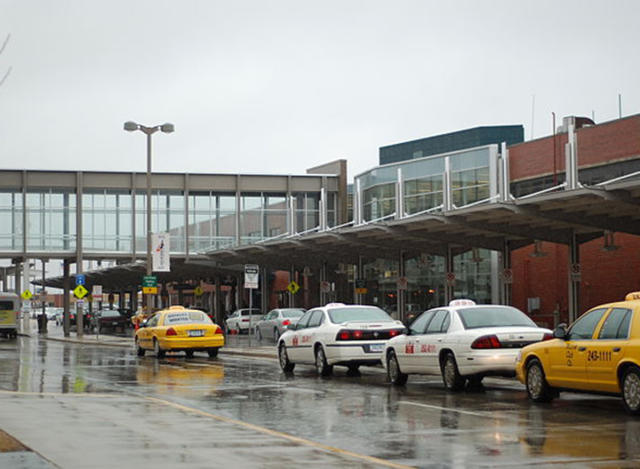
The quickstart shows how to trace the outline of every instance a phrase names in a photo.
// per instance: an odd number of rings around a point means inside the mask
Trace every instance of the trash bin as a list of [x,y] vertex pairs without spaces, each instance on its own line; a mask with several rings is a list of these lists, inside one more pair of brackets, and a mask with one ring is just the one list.
[[47,324],[48,320],[46,314],[42,313],[38,315],[37,323],[38,325],[38,332],[41,333],[46,333],[47,331]]

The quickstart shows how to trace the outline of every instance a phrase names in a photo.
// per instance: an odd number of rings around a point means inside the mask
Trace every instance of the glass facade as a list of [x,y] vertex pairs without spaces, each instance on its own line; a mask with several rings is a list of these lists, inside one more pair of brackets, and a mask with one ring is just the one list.
[[[62,253],[75,252],[78,247],[76,241],[79,231],[82,237],[82,250],[86,253],[141,254],[146,252],[147,220],[147,196],[144,190],[85,187],[79,201],[75,185],[65,188],[30,187],[24,192],[20,187],[0,189],[0,251],[8,253],[26,253],[33,252]],[[289,195],[285,192],[253,192],[189,191],[155,188],[152,193],[151,231],[170,233],[172,254],[198,253],[261,241],[285,235],[316,230],[321,227],[322,191],[293,192]],[[338,197],[336,192],[327,191],[324,198],[327,227],[336,226]],[[76,217],[79,212],[81,217],[78,224]]]
[[[489,199],[491,192],[490,174],[491,160],[491,147],[483,147],[453,153],[412,160],[402,163],[391,164],[373,169],[356,177],[356,187],[360,188],[362,195],[361,207],[362,221],[368,222],[391,217],[401,218],[405,216],[430,211],[437,212],[444,209],[445,195],[451,200],[453,209]],[[403,205],[404,213],[396,214],[397,187],[402,181]],[[450,186],[445,185],[447,170],[449,174]]]
[[236,199],[235,194],[210,192],[189,193],[189,223],[188,227],[189,247],[189,252],[197,252],[212,249],[224,249],[234,245],[236,237],[236,225],[235,221],[236,209]]
[[27,249],[31,251],[70,251],[75,249],[76,231],[76,195],[68,192],[58,191],[51,189],[30,189],[26,194],[26,215]]

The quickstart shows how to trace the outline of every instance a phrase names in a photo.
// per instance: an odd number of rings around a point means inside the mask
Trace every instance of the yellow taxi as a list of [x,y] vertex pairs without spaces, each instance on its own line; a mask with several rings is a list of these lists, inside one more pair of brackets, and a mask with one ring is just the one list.
[[516,374],[519,381],[525,384],[529,398],[536,402],[547,402],[557,396],[560,390],[572,390],[621,395],[625,409],[632,414],[640,414],[640,292],[628,293],[624,301],[600,305],[586,312],[567,329],[566,325],[560,325],[554,332],[554,339],[529,345],[523,348],[517,359]]
[[167,309],[158,311],[150,318],[142,322],[135,335],[135,343],[138,356],[144,356],[146,350],[153,350],[157,358],[161,358],[169,351],[185,351],[187,358],[193,357],[195,351],[207,351],[210,357],[216,357],[219,349],[224,345],[224,336],[221,328],[213,322],[203,311],[187,309],[181,306],[172,306]]

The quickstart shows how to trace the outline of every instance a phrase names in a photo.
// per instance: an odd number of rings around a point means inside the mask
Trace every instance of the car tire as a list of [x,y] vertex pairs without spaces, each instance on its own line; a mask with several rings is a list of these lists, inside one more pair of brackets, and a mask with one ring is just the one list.
[[154,338],[153,341],[154,347],[154,351],[156,358],[163,358],[165,355],[167,353],[160,348],[158,340]]
[[631,415],[640,415],[640,369],[636,366],[630,366],[625,370],[621,380],[621,384],[622,398],[625,409]]
[[328,365],[323,347],[321,345],[317,345],[315,352],[315,365],[317,373],[321,376],[330,376],[333,370],[333,366]]
[[401,372],[401,370],[395,353],[392,349],[387,356],[387,373],[389,381],[394,385],[399,386],[403,385],[407,382],[408,376],[407,374]]
[[553,389],[548,385],[541,362],[537,359],[533,359],[526,364],[526,376],[525,383],[529,399],[539,403],[550,402],[554,396]]
[[441,364],[442,377],[445,388],[450,391],[457,392],[463,390],[466,379],[460,375],[454,355],[449,351],[444,357]]
[[260,330],[259,327],[256,327],[255,330],[255,336],[258,341],[262,341],[262,335]]
[[289,360],[285,345],[283,342],[278,348],[278,355],[279,363],[281,368],[284,372],[289,373],[293,371],[296,363],[293,363]]
[[218,355],[218,348],[211,348],[209,349],[208,350],[208,354],[210,358],[216,358]]
[[187,350],[185,351],[186,357],[187,358],[193,358],[194,356],[194,351],[192,350]]
[[138,340],[136,340],[136,352],[138,357],[143,357],[145,354],[145,349],[141,347]]

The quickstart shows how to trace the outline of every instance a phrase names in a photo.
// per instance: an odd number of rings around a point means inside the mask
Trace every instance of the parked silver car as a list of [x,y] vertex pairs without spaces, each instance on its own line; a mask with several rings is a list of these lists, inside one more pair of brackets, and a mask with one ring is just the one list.
[[271,311],[260,321],[256,325],[254,329],[255,336],[259,341],[263,338],[271,337],[276,341],[285,330],[297,323],[299,319],[307,310],[300,308],[279,308]]
[[235,311],[226,319],[225,323],[228,331],[233,331],[236,333],[241,333],[245,332],[249,333],[250,329],[250,323],[257,324],[263,317],[259,309],[253,308],[254,309],[243,308]]

